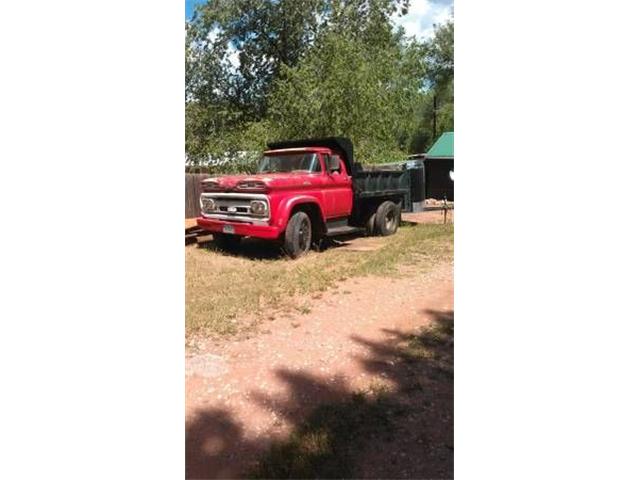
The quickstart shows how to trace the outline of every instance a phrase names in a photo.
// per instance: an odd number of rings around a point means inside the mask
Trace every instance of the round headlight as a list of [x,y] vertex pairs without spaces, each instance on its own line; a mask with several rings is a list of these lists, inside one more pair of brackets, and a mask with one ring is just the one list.
[[215,209],[215,202],[212,198],[206,197],[201,197],[201,200],[202,210],[206,212],[209,211],[214,211]]
[[266,214],[267,206],[266,202],[257,200],[255,200],[250,202],[250,210],[252,214],[262,216]]

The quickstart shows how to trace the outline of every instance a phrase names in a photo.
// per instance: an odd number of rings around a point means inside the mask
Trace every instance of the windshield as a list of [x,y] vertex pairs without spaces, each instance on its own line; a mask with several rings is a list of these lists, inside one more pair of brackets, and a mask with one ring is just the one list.
[[259,164],[258,173],[300,173],[321,172],[321,167],[318,155],[315,153],[292,153],[290,154],[272,155],[264,156]]

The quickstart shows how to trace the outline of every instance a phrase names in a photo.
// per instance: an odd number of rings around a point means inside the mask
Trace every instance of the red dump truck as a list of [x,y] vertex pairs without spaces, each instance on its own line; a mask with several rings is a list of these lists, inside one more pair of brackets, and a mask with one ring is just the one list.
[[[409,210],[424,198],[424,169],[417,175],[404,165],[388,168],[366,169],[354,161],[352,142],[344,136],[269,143],[255,175],[227,175],[207,179],[202,182],[201,215],[197,221],[201,228],[213,232],[215,241],[222,247],[231,246],[243,237],[255,237],[280,242],[286,254],[294,259],[308,252],[312,244],[326,237],[355,233],[389,235],[395,233],[399,225],[401,210]],[[422,183],[414,181],[422,174]]]

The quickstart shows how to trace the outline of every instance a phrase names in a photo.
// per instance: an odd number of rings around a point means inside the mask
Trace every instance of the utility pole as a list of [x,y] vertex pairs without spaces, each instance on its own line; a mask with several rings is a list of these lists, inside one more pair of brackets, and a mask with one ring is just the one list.
[[436,138],[436,122],[437,104],[437,100],[435,92],[434,91],[433,100],[433,111],[432,132],[432,142],[435,142]]

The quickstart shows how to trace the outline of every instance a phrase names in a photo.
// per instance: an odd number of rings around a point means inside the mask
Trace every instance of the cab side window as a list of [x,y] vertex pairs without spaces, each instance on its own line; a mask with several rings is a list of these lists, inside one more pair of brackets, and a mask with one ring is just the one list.
[[343,166],[342,162],[339,157],[336,156],[337,160],[338,166],[337,174],[342,174],[344,170],[343,171]]
[[332,174],[342,174],[344,170],[339,155],[325,155],[325,164],[327,173]]

